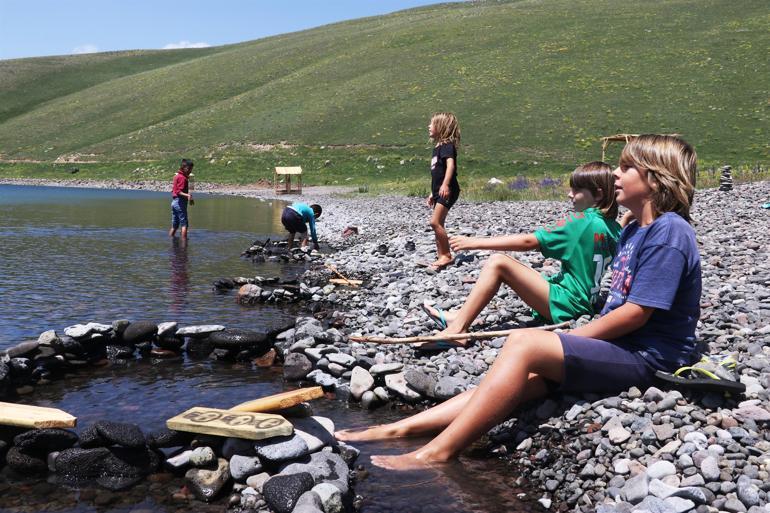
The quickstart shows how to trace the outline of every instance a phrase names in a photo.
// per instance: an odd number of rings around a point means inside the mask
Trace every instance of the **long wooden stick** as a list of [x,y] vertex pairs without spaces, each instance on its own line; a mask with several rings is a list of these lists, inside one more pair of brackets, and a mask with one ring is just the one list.
[[[488,339],[506,336],[522,328],[517,328],[508,330],[484,332],[474,332],[458,334],[444,335],[421,336],[400,338],[367,336],[361,337],[349,337],[349,341],[370,343],[389,344],[408,344],[447,340],[463,340],[467,339],[472,340]],[[548,331],[568,327],[571,323],[567,321],[558,324],[541,326],[534,328]]]
[[338,271],[335,266],[331,265],[332,264],[325,263],[324,265],[343,280],[350,286],[352,287],[356,287],[357,285],[352,282]]

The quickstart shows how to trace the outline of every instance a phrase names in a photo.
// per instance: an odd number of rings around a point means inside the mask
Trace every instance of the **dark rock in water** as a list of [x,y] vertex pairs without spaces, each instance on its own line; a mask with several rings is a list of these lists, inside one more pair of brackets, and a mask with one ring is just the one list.
[[27,357],[31,356],[37,352],[39,347],[39,341],[27,341],[7,349],[4,353],[10,358],[23,357]]
[[112,328],[117,337],[122,338],[123,334],[131,322],[127,320],[115,320],[112,324]]
[[47,463],[44,458],[39,458],[24,452],[17,447],[11,447],[6,454],[6,461],[9,468],[22,475],[30,475],[43,474],[48,471]]
[[154,343],[159,347],[163,349],[174,351],[179,351],[183,347],[185,342],[183,337],[169,336],[158,337],[160,338]]
[[13,445],[28,454],[34,455],[43,458],[50,452],[59,451],[72,447],[78,440],[78,436],[73,432],[63,429],[50,428],[46,429],[34,429],[18,435],[13,439]]
[[148,447],[156,448],[163,448],[178,447],[188,445],[195,436],[191,433],[172,430],[165,428],[150,434],[146,437]]
[[109,449],[109,454],[102,463],[104,474],[108,476],[135,477],[148,475],[160,467],[160,457],[153,451],[148,449],[140,450],[123,447],[113,447]]
[[216,470],[194,469],[189,469],[185,475],[185,479],[189,488],[198,499],[208,502],[214,499],[221,491],[224,486],[230,478],[229,465],[226,459],[219,458]]
[[87,449],[79,448],[72,448],[61,451],[55,461],[55,473],[66,476],[77,479],[99,477],[103,472],[103,463],[110,455],[110,451],[106,448],[100,448]]
[[80,434],[80,447],[86,449],[104,447],[107,445],[107,441],[103,439],[96,428],[95,423],[85,429]]
[[113,491],[120,491],[127,490],[138,484],[144,480],[144,476],[133,477],[115,476],[103,476],[96,479],[96,483],[108,490]]
[[32,362],[27,358],[20,358],[12,358],[8,363],[10,377],[16,385],[25,384],[29,383],[32,375],[33,367]]
[[300,496],[313,487],[315,483],[313,478],[307,471],[295,474],[287,475],[277,475],[270,478],[263,486],[263,495],[266,501],[271,508],[278,513],[291,513]]
[[130,448],[140,448],[146,446],[146,441],[144,435],[138,425],[130,423],[125,423],[101,420],[103,421],[97,421],[94,425],[100,437],[110,445],[117,445]]
[[134,347],[127,346],[113,345],[107,345],[106,348],[106,357],[111,360],[129,359],[133,357]]
[[338,454],[322,451],[312,454],[307,458],[286,465],[280,469],[281,474],[293,474],[303,472],[310,473],[316,484],[325,481],[330,482],[336,486],[345,494],[349,491],[348,477],[349,469],[342,457]]
[[153,345],[152,341],[144,341],[146,342],[136,343],[135,348],[140,354],[145,355],[151,352]]
[[[9,365],[5,362],[4,361],[0,361],[0,384],[4,383],[10,379],[10,369]],[[2,386],[1,384],[0,387]]]
[[5,460],[5,456],[8,449],[8,443],[1,439],[0,440],[0,466],[4,465]]
[[225,349],[220,349],[216,348],[209,354],[209,358],[216,361],[231,361],[234,359],[234,355],[232,351]]
[[220,290],[232,290],[235,286],[235,282],[231,279],[226,278],[222,279],[219,279],[215,281],[213,285],[215,289]]
[[56,356],[36,357],[34,361],[34,367],[33,372],[38,369],[42,369],[52,373],[59,373],[67,370],[70,366],[67,360],[62,355],[54,355]]
[[209,335],[208,339],[216,348],[233,349],[241,349],[252,348],[257,349],[264,348],[265,351],[270,345],[267,339],[267,334],[251,330],[234,328],[228,328],[224,330],[215,332]]
[[52,341],[51,346],[57,353],[61,354],[68,353],[80,356],[86,353],[87,349],[77,340],[70,336],[63,335]]
[[290,380],[297,380],[304,379],[313,369],[312,362],[304,354],[298,353],[290,353],[286,358],[284,364],[284,378]]
[[143,342],[151,340],[154,338],[157,332],[157,326],[155,323],[147,321],[139,321],[130,323],[123,333],[122,338],[125,343],[134,345]]
[[205,357],[209,355],[214,349],[213,345],[208,339],[193,339],[188,340],[187,348],[187,352],[194,356],[201,357]]

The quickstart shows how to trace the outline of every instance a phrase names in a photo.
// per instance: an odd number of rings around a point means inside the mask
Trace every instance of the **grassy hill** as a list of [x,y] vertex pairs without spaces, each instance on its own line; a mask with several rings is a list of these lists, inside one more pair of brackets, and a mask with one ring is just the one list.
[[[579,162],[601,157],[598,136],[622,132],[678,132],[694,144],[705,164],[729,163],[746,166],[768,162],[768,106],[770,13],[765,0],[654,0],[636,3],[608,0],[534,0],[526,1],[488,1],[430,6],[225,47],[157,52],[119,52],[92,55],[0,61],[0,158],[52,162],[72,156],[102,164],[80,165],[81,173],[135,177],[167,176],[169,167],[182,154],[207,161],[198,171],[203,179],[243,182],[266,176],[276,163],[299,163],[315,171],[306,180],[317,183],[342,181],[351,174],[355,184],[377,179],[411,184],[423,179],[428,152],[426,128],[430,113],[444,109],[458,113],[463,133],[459,172],[471,181],[502,174],[538,175],[565,172]],[[49,165],[0,165],[0,175],[55,172]]]

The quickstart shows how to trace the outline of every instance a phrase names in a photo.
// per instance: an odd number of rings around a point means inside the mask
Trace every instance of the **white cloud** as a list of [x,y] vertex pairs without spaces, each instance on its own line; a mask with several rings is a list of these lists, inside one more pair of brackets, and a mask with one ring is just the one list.
[[188,41],[184,40],[177,43],[170,43],[164,46],[163,49],[172,49],[195,48],[204,48],[212,46],[205,42],[199,42],[195,43]]
[[95,53],[99,51],[98,46],[91,44],[86,44],[79,46],[75,47],[72,51],[73,54],[84,54]]

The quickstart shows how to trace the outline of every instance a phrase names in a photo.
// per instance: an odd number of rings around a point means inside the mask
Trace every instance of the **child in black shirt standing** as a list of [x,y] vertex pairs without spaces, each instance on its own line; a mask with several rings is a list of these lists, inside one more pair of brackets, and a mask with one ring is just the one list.
[[431,161],[431,194],[427,199],[427,205],[433,209],[430,224],[435,233],[438,258],[429,267],[437,271],[442,269],[453,262],[447,234],[444,225],[448,211],[458,199],[460,192],[460,188],[457,179],[457,147],[460,141],[460,128],[456,116],[451,113],[437,113],[432,116],[428,129],[431,140],[435,143]]

